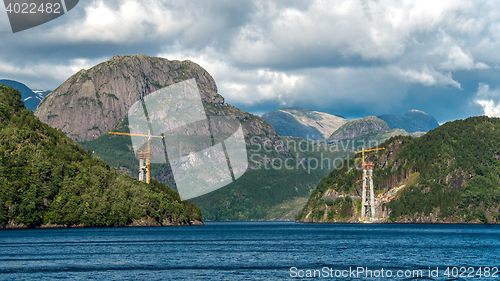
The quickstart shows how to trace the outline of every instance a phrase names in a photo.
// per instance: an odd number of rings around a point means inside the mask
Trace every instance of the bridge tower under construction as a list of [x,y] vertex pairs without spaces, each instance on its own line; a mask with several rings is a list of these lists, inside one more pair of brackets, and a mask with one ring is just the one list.
[[139,165],[139,181],[146,182],[147,172],[147,165],[148,159],[147,150],[140,150],[138,151]]
[[[363,176],[362,199],[362,204],[361,217],[364,218],[367,210],[368,206],[370,206],[371,212],[371,218],[375,218],[375,206],[374,197],[373,174],[373,167],[372,163],[368,163],[370,164],[366,164],[363,168]],[[370,193],[370,200],[367,200],[366,195],[367,197],[367,182],[369,183]]]
[[[370,206],[370,216],[373,220],[375,217],[375,199],[373,181],[373,163],[366,163],[364,155],[366,152],[376,151],[386,149],[384,148],[377,148],[365,150],[363,146],[361,151],[354,151],[354,153],[362,153],[362,160],[363,178],[362,195],[362,199],[361,219],[365,219],[366,214],[368,206]],[[367,182],[370,189],[370,198],[371,199],[367,200]]]

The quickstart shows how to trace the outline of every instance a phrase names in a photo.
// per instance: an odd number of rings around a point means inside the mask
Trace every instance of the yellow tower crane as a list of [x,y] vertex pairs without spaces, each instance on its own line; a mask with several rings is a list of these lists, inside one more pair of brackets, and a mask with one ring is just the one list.
[[[372,163],[365,163],[365,153],[375,151],[382,150],[386,148],[377,148],[365,150],[363,146],[361,151],[354,151],[354,153],[362,153],[362,159],[363,177],[362,200],[361,220],[365,219],[366,210],[369,204],[371,208],[371,215],[372,221],[375,217],[375,209],[373,179],[373,167]],[[370,188],[370,201],[366,200],[366,195],[367,191],[366,189],[367,181],[369,182]]]
[[150,130],[148,130],[148,134],[147,135],[141,134],[122,133],[118,132],[109,132],[109,134],[122,135],[132,136],[147,137],[148,139],[147,158],[147,164],[146,162],[147,168],[147,182],[149,185],[150,181],[151,168],[150,167],[151,159],[150,142],[151,138],[164,138],[164,136],[153,136],[150,134]]
[[374,151],[383,150],[386,148],[377,148],[365,150],[363,146],[361,151],[354,151],[354,153],[362,153],[362,161],[363,169],[364,169],[366,165],[365,158],[365,153]]

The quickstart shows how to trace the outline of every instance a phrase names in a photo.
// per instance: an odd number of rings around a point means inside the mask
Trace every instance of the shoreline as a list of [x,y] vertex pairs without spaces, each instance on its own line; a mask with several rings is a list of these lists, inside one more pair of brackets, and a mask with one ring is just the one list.
[[189,223],[182,223],[174,222],[162,224],[155,222],[151,222],[142,220],[140,221],[135,221],[126,225],[102,226],[67,225],[47,224],[39,226],[31,227],[24,225],[9,224],[4,226],[0,226],[0,231],[15,230],[53,229],[89,228],[99,228],[142,227],[169,227],[192,226],[202,226],[207,225],[204,223],[255,223],[263,222],[274,223],[287,223],[310,224],[368,224],[379,225],[383,224],[402,225],[411,225],[409,224],[418,225],[500,225],[500,223],[486,223],[474,221],[472,222],[379,222],[344,222],[340,221],[334,222],[309,222],[286,220],[287,221],[267,220],[243,221],[202,221],[196,220]]
[[304,222],[296,221],[296,223],[313,224],[416,224],[437,225],[460,225],[458,224],[465,225],[500,225],[500,223],[487,223],[472,221],[474,222],[386,222],[353,222],[340,222],[342,221],[334,222]]
[[354,222],[340,221],[332,222],[334,221],[326,222],[311,222],[288,220],[247,220],[241,221],[219,220],[221,221],[213,220],[205,220],[204,223],[235,223],[242,222],[240,223],[257,222],[265,222],[292,223],[290,222],[305,224],[426,224],[433,225],[431,224],[440,225],[454,224],[473,225],[500,225],[500,223],[487,223],[472,221],[474,222],[389,222],[385,221],[385,222],[380,221],[370,222],[357,222],[359,221]]
[[131,227],[164,227],[187,226],[199,226],[206,224],[202,221],[196,220],[188,223],[180,223],[176,221],[172,222],[166,220],[161,224],[157,222],[153,222],[146,220],[142,219],[138,221],[135,220],[131,223],[124,225],[98,226],[85,226],[81,224],[77,225],[70,225],[50,224],[45,224],[38,226],[27,226],[23,224],[14,224],[11,222],[4,226],[0,226],[0,231],[5,230],[20,230],[27,229],[25,230],[34,229],[59,229],[82,228],[108,228]]

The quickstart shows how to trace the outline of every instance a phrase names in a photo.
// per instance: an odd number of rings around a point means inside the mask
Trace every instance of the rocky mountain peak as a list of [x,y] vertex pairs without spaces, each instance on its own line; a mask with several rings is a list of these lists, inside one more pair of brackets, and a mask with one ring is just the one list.
[[364,118],[360,119],[353,120],[348,122],[343,125],[332,134],[328,140],[337,141],[348,139],[354,139],[362,135],[370,133],[380,132],[384,132],[390,129],[386,122],[374,116],[369,116]]
[[157,90],[176,83],[193,78],[196,80],[203,101],[211,104],[224,105],[224,98],[217,93],[217,87],[215,81],[208,72],[197,64],[188,60],[180,61],[148,56],[144,54],[136,54],[130,56],[118,55],[87,70],[83,69],[74,74],[55,90],[46,97],[39,105],[35,114],[42,121],[53,127],[60,129],[74,140],[81,141],[90,140],[108,132],[127,116],[128,109],[139,99]]
[[386,122],[391,129],[399,128],[411,133],[420,131],[422,132],[426,132],[436,128],[439,126],[438,122],[430,115],[420,110],[413,109],[407,112],[403,115],[382,115],[377,117]]
[[342,125],[348,121],[341,117],[322,112],[304,109],[299,107],[291,107],[271,111],[262,115],[262,118],[271,124],[279,135],[298,137],[302,137],[315,140],[327,138],[329,136]]
[[427,115],[430,115],[428,114],[423,111],[415,109],[413,109],[407,112],[408,113],[419,113]]

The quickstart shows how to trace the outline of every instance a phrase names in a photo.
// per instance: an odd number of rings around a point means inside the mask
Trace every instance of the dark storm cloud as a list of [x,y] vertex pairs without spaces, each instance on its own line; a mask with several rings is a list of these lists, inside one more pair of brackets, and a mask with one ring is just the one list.
[[115,55],[140,53],[180,60],[189,59],[196,62],[209,71],[217,82],[220,92],[229,103],[255,113],[261,113],[281,107],[300,106],[353,118],[390,113],[400,114],[415,108],[428,112],[441,122],[486,113],[495,114],[499,96],[485,93],[486,89],[493,93],[500,88],[497,78],[500,61],[500,3],[492,1],[419,1],[410,2],[392,1],[225,1],[110,1],[82,1],[69,13],[44,25],[17,34],[1,34],[0,47],[0,77],[18,80],[34,88],[53,89],[78,70],[90,67]]

